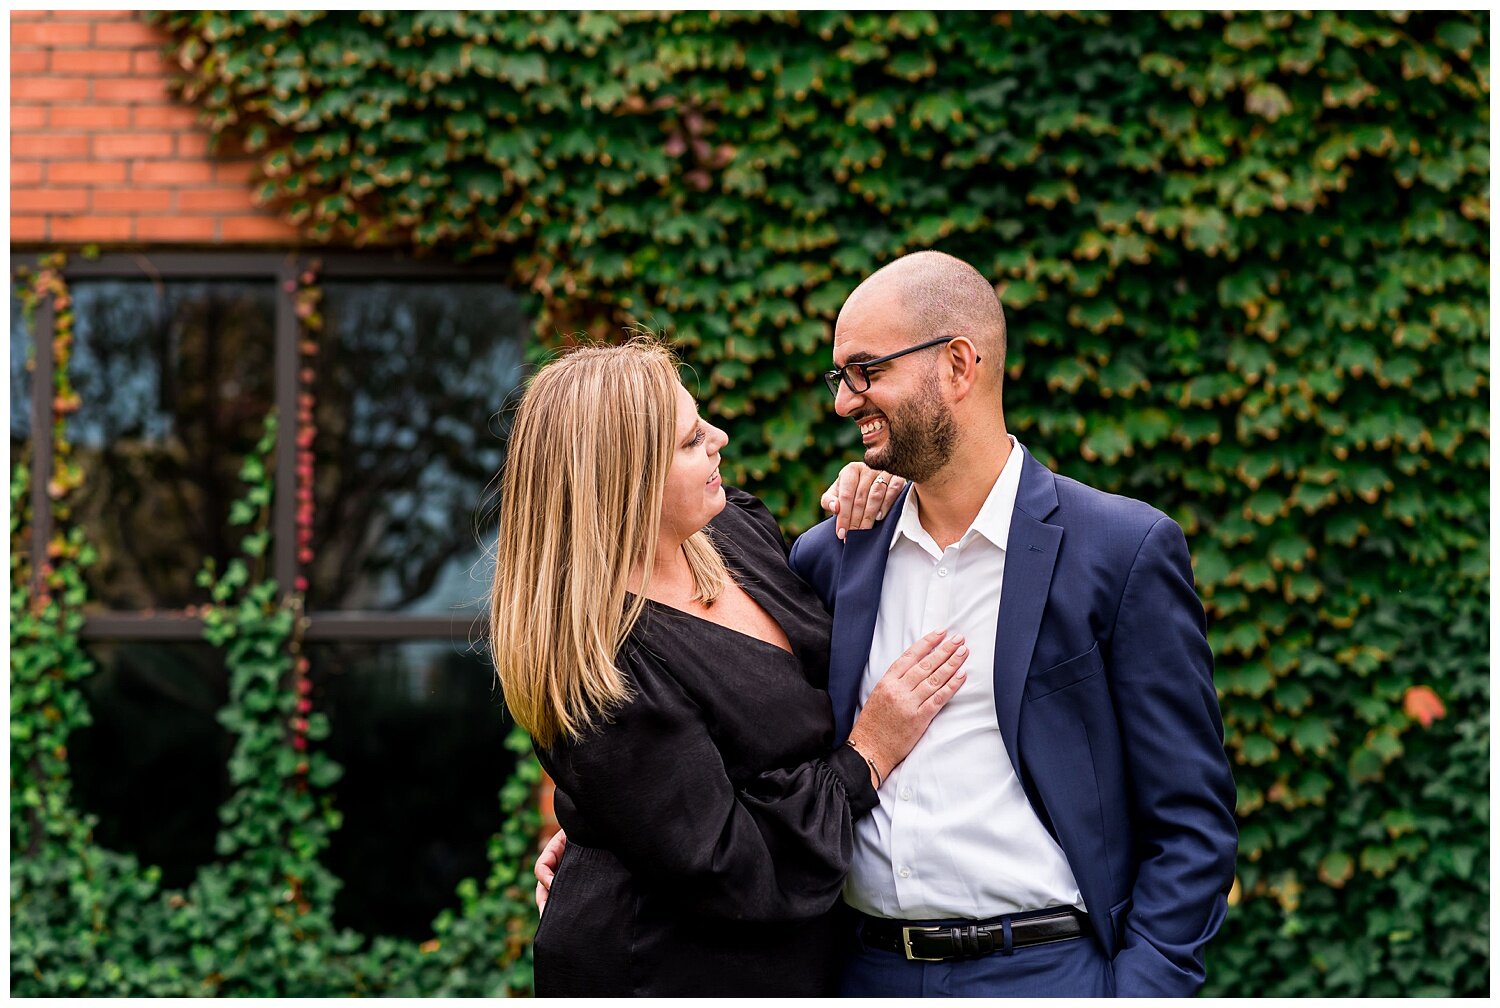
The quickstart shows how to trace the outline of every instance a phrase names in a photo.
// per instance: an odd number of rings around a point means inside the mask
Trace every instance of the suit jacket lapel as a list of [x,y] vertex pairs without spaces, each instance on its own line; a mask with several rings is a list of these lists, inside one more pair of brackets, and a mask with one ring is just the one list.
[[842,565],[838,580],[830,654],[829,689],[835,719],[836,739],[840,743],[847,739],[855,717],[860,683],[868,659],[880,602],[882,583],[890,546],[909,487],[890,510],[885,520],[868,530],[848,530],[843,546]]
[[1063,531],[1062,526],[1045,524],[1044,520],[1058,507],[1054,475],[1023,449],[1021,478],[1009,532],[997,629],[994,671],[994,690],[997,721],[1008,753],[1019,777],[1021,771],[1018,738],[1019,713],[1026,677],[1037,640]]

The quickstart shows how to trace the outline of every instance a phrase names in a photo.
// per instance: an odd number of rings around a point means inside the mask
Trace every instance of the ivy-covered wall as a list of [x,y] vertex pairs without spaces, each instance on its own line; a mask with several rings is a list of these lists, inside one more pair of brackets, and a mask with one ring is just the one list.
[[[1450,995],[1488,992],[1489,40],[1485,15],[1457,13],[724,13],[184,12],[156,16],[171,35],[182,88],[226,146],[260,156],[263,197],[314,242],[396,245],[454,257],[503,255],[534,302],[539,347],[640,322],[675,337],[701,379],[700,398],[730,435],[727,463],[796,530],[815,520],[816,490],[858,444],[819,383],[838,306],[860,278],[899,254],[932,246],[962,257],[995,279],[1011,319],[1007,422],[1034,453],[1060,471],[1165,508],[1187,529],[1210,625],[1243,835],[1229,922],[1209,952],[1209,993],[1225,995]],[[165,912],[146,871],[112,867],[105,895],[47,918],[51,943],[12,957],[16,993],[64,990],[63,977],[121,976],[108,990],[196,991],[245,942],[265,956],[235,991],[468,991],[520,986],[503,948],[526,925],[521,911],[476,886],[420,954],[318,925],[271,955],[231,916],[199,931],[137,925],[139,907]],[[42,869],[48,857],[103,858],[88,846],[37,846],[39,821],[12,815],[14,939],[35,925],[25,914],[69,875]],[[320,892],[311,892],[284,925],[325,921]],[[264,898],[252,888],[205,893],[226,907]],[[171,982],[147,965],[175,961]]]

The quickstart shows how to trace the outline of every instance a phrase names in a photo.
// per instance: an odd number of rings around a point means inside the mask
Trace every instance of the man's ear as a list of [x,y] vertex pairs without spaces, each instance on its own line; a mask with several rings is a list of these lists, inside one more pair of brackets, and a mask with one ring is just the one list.
[[950,341],[945,348],[950,371],[949,378],[955,400],[961,400],[971,393],[977,381],[978,375],[977,366],[982,360],[973,341],[965,336],[959,336]]

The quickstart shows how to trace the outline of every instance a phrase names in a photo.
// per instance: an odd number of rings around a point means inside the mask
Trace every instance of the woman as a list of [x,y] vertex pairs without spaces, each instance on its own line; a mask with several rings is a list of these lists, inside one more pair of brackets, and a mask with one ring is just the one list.
[[852,821],[876,805],[875,791],[962,682],[963,641],[931,633],[894,664],[871,694],[845,746],[835,746],[826,682],[830,621],[815,595],[787,569],[783,539],[769,512],[750,495],[722,486],[718,469],[724,433],[701,420],[667,350],[639,338],[626,346],[581,348],[541,369],[523,398],[512,434],[503,486],[490,640],[511,712],[532,733],[542,763],[557,784],[557,815],[569,838],[534,945],[538,995],[825,994],[835,989],[840,929],[831,916],[851,857]]

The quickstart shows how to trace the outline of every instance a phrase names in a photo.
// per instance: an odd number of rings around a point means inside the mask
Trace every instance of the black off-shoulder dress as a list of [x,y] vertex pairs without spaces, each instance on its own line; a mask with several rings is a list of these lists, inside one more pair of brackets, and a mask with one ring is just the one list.
[[815,995],[835,993],[841,946],[848,936],[833,914],[852,853],[852,821],[878,802],[862,758],[846,746],[834,747],[831,705],[825,692],[831,622],[816,595],[787,568],[785,543],[772,516],[756,498],[726,486],[727,505],[709,526],[735,580],[779,623],[795,653],[652,601],[617,659],[634,692],[633,699],[588,738],[539,752],[541,762],[557,784],[556,811],[569,839],[534,944],[537,995]]

